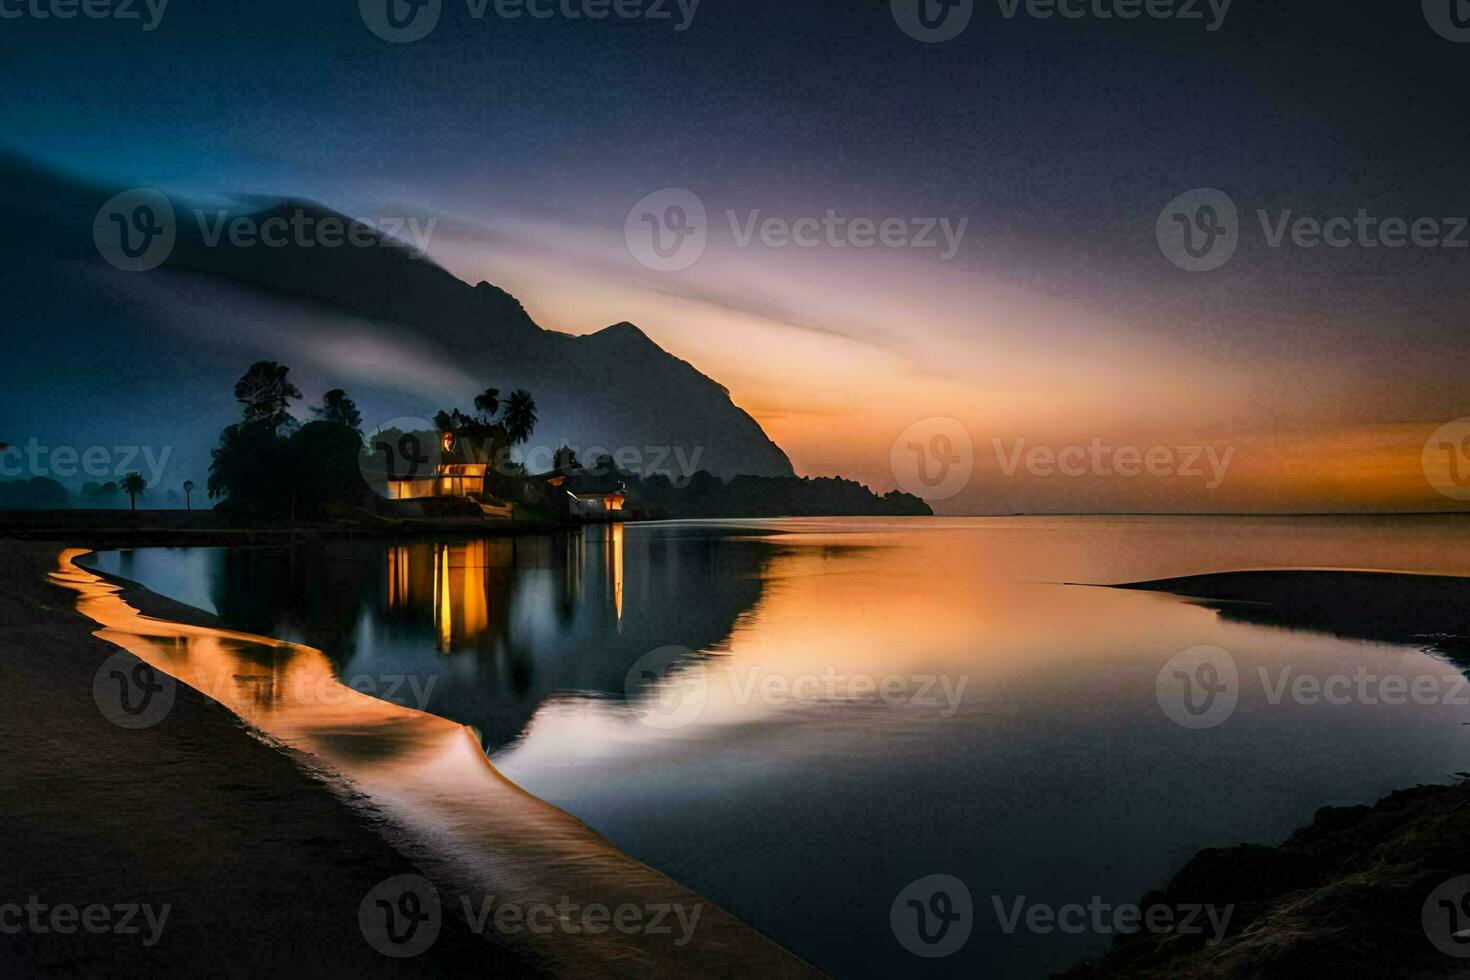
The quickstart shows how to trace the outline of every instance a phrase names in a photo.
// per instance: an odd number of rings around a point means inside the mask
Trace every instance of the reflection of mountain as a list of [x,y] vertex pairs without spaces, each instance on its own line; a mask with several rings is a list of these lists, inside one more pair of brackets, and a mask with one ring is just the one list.
[[[344,682],[476,727],[493,751],[516,738],[543,701],[568,691],[622,697],[627,670],[642,656],[661,647],[717,648],[762,595],[762,572],[777,550],[763,539],[706,532],[689,537],[651,532],[630,535],[617,525],[569,535],[480,541],[418,542],[395,546],[332,544],[298,548],[219,551],[212,567],[212,597],[223,623],[239,629],[296,640],[326,651]],[[416,691],[430,691],[425,704],[415,703]]]
[[[791,476],[791,462],[719,383],[667,352],[632,324],[622,323],[582,337],[542,329],[514,297],[486,282],[472,287],[434,264],[392,247],[232,244],[228,235],[206,244],[219,220],[215,210],[174,200],[178,238],[165,265],[143,274],[121,272],[102,261],[93,242],[93,220],[114,191],[79,185],[0,153],[0,200],[15,232],[0,243],[0,276],[11,326],[8,354],[36,379],[58,379],[56,401],[37,405],[50,385],[28,385],[23,398],[0,391],[0,414],[13,429],[6,436],[34,435],[52,444],[172,446],[175,464],[197,480],[208,464],[203,451],[236,412],[228,393],[244,366],[262,357],[290,364],[300,382],[351,389],[371,426],[398,416],[425,416],[442,407],[462,406],[487,385],[532,390],[541,415],[535,445],[549,451],[564,439],[581,448],[637,448],[645,462],[671,464],[675,447],[699,468],[720,475]],[[230,218],[304,217],[311,229],[336,215],[312,204],[261,204],[230,212]],[[91,392],[90,418],[107,420],[105,427],[80,419],[68,397],[79,388]],[[118,433],[130,421],[138,433]]]
[[1434,651],[1451,658],[1461,667],[1470,666],[1470,578],[1394,573],[1303,570],[1282,570],[1210,574],[1123,585],[1117,587],[1174,594],[1216,611],[1224,619],[1271,626],[1326,632],[1341,637],[1403,643],[1415,642],[1432,645]]

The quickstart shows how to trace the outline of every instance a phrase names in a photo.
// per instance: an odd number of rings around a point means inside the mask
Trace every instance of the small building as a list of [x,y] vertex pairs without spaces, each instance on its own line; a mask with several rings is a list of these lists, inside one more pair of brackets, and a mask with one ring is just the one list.
[[432,474],[416,474],[410,479],[390,479],[387,484],[390,499],[408,500],[435,497],[468,497],[484,493],[485,478],[489,468],[488,462],[471,462],[460,440],[451,431],[440,434],[441,457]]
[[483,453],[475,454],[468,440],[461,440],[452,432],[442,432],[440,436],[440,460],[435,466],[432,474],[409,479],[389,480],[387,486],[389,498],[397,500],[420,500],[434,498],[463,498],[475,501],[486,515],[499,517],[510,517],[512,506],[502,502],[487,493],[486,482],[490,466]]
[[574,517],[594,518],[603,517],[624,511],[626,501],[626,494],[620,488],[608,493],[579,493],[567,492],[570,512]]

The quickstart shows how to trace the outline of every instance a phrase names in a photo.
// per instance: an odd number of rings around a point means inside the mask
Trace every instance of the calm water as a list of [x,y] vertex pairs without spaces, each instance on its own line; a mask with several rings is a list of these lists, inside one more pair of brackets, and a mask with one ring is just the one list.
[[[1455,678],[1454,669],[1415,647],[1233,620],[1171,597],[1085,586],[1254,567],[1337,567],[1470,574],[1470,522],[1438,519],[1020,519],[895,521],[823,520],[636,525],[533,540],[318,546],[295,549],[156,549],[98,554],[94,564],[221,616],[227,626],[318,648],[344,683],[476,728],[496,768],[523,788],[579,817],[627,853],[689,885],[835,976],[876,976],[917,969],[938,975],[1042,976],[1108,944],[1109,935],[1004,933],[993,904],[1133,901],[1204,846],[1281,839],[1322,805],[1362,803],[1414,782],[1441,782],[1467,765],[1468,695],[1442,680],[1439,704],[1273,703],[1259,676],[1401,675]],[[963,879],[975,900],[975,930],[963,950],[944,960],[917,960],[893,937],[889,905],[910,881],[940,872]],[[1155,680],[1172,655],[1202,644],[1226,649],[1240,669],[1239,707],[1222,725],[1193,731],[1172,723],[1160,707]]]

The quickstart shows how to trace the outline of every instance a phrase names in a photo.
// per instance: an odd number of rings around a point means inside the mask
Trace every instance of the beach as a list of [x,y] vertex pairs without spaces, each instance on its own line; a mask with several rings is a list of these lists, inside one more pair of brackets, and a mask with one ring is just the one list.
[[[168,716],[151,727],[132,731],[109,720],[93,698],[94,677],[119,647],[93,635],[100,625],[75,610],[76,596],[50,579],[67,571],[56,544],[7,541],[0,548],[0,621],[9,654],[0,664],[13,704],[0,718],[0,739],[11,776],[0,862],[4,901],[35,905],[42,925],[3,936],[7,964],[22,974],[251,974],[316,970],[330,975],[432,973],[469,969],[505,976],[634,970],[653,976],[755,970],[774,975],[811,975],[810,967],[671,880],[619,854],[582,824],[500,780],[502,861],[477,864],[474,880],[417,841],[322,758],[284,748],[193,687],[180,683]],[[700,908],[680,946],[613,930],[530,936],[525,928],[505,929],[475,911],[516,896],[529,908],[532,894],[548,903],[570,894],[583,906]],[[443,895],[442,927],[429,947],[410,958],[392,958],[375,949],[358,916],[371,891],[404,875],[430,879]],[[143,591],[81,572],[115,608],[146,607],[148,630],[211,633],[208,615]],[[138,906],[139,934],[66,928],[66,914],[50,929],[47,909]],[[473,740],[448,738],[443,744],[479,751]],[[550,839],[528,839],[531,827],[547,828]]]
[[[189,688],[180,689],[168,720],[145,731],[129,731],[111,723],[92,701],[93,675],[116,648],[92,635],[95,625],[73,610],[73,596],[46,581],[58,555],[56,546],[8,541],[0,546],[0,625],[7,649],[0,670],[12,703],[0,716],[0,739],[10,779],[4,804],[7,830],[0,838],[0,875],[5,901],[77,906],[139,904],[170,907],[155,944],[143,916],[139,935],[23,931],[3,936],[6,963],[19,974],[136,975],[141,972],[239,975],[295,970],[396,976],[402,966],[369,948],[357,927],[358,904],[380,880],[415,870],[372,826],[290,758],[251,736],[231,713]],[[536,975],[506,951],[451,924],[418,966],[434,973],[487,964],[507,975]]]

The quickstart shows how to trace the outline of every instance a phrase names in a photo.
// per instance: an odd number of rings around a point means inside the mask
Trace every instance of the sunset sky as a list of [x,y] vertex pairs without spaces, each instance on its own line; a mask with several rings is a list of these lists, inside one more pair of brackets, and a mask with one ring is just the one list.
[[[155,31],[109,22],[0,21],[0,52],[12,83],[0,89],[8,145],[48,164],[118,187],[146,185],[203,198],[263,193],[313,199],[358,217],[437,216],[429,253],[461,279],[493,282],[516,295],[544,328],[583,334],[625,319],[726,386],[807,475],[843,474],[891,490],[890,451],[902,431],[929,417],[960,419],[974,441],[974,478],[941,512],[1443,509],[1462,505],[1431,488],[1419,459],[1431,432],[1468,414],[1470,247],[1273,246],[1259,216],[1433,218],[1446,235],[1470,208],[1463,163],[1470,145],[1455,80],[1470,66],[1470,50],[1432,32],[1417,5],[1236,4],[1218,31],[1188,22],[1008,19],[986,3],[960,38],[933,46],[908,38],[879,0],[704,0],[686,31],[669,21],[476,20],[455,0],[423,41],[390,45],[366,30],[355,3],[173,2]],[[993,443],[1061,448],[1099,440],[1111,446],[1231,448],[1229,474],[1213,489],[1206,478],[1005,475]],[[763,217],[935,221],[966,231],[951,259],[939,248],[740,245],[727,211],[739,226]],[[667,273],[647,269],[630,254],[623,227],[636,202],[667,187],[692,190],[709,213],[709,247],[689,269]],[[1154,232],[1165,203],[1194,188],[1221,188],[1239,209],[1239,250],[1219,270],[1183,272],[1163,255]]]

